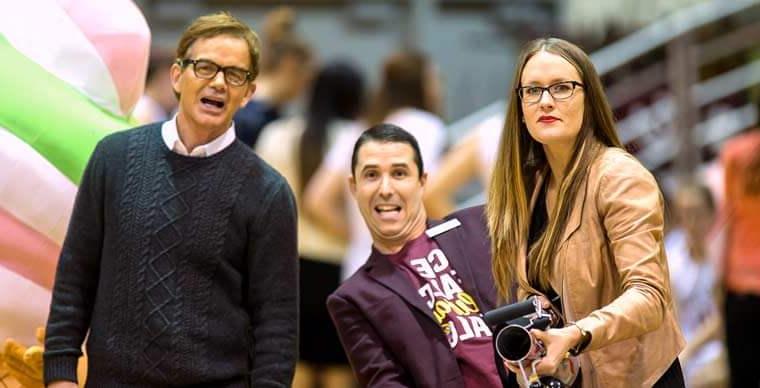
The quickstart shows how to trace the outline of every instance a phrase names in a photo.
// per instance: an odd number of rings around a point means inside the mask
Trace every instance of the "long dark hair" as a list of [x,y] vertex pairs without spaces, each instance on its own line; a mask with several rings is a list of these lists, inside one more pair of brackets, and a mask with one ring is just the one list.
[[339,119],[353,120],[359,116],[363,107],[364,97],[364,82],[363,75],[353,66],[345,62],[334,62],[321,69],[314,80],[307,110],[305,128],[300,140],[299,176],[301,184],[301,192],[306,186],[316,169],[321,163],[325,150],[328,126],[332,120]]
[[296,32],[296,17],[295,12],[291,7],[283,6],[276,9],[267,14],[262,31],[263,31],[263,48],[261,58],[261,73],[268,74],[275,70],[286,57],[294,57],[301,63],[308,62],[312,59],[313,55],[311,48],[308,43],[301,38]]
[[437,114],[427,91],[431,68],[431,64],[427,56],[420,52],[414,51],[407,51],[397,53],[389,57],[385,62],[382,69],[381,84],[374,98],[366,119],[371,126],[382,123],[387,116],[395,110],[404,107],[415,108]]

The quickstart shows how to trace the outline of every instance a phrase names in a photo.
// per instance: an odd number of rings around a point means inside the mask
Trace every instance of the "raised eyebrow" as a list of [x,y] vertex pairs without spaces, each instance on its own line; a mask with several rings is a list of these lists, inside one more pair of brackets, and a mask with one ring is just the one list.
[[540,86],[549,87],[560,83],[569,82],[581,82],[569,79],[563,79],[557,78],[546,84],[542,84],[536,81],[525,84],[522,86]]
[[361,168],[360,172],[362,172],[362,173],[369,169],[376,169],[380,167],[376,164],[366,164]]
[[571,83],[576,82],[580,83],[580,81],[570,80],[563,80],[555,82],[554,82],[548,86],[551,86],[564,83]]
[[[365,164],[365,165],[361,167],[360,171],[362,172],[368,169],[376,169],[380,168],[378,164]],[[408,168],[409,164],[405,162],[402,163],[395,163],[391,164],[392,169],[393,168],[400,168],[398,167]]]
[[207,58],[201,57],[199,57],[194,60],[196,61],[201,61],[211,63],[213,64],[222,67],[215,62]]
[[243,72],[248,72],[250,71],[246,69],[241,67],[235,66],[227,66],[222,68],[229,69],[234,69],[239,70]]
[[223,66],[209,59],[201,57],[198,58],[194,60],[198,61],[202,61],[211,63],[217,66],[222,69],[236,69],[246,72],[250,71],[244,68],[236,66]]

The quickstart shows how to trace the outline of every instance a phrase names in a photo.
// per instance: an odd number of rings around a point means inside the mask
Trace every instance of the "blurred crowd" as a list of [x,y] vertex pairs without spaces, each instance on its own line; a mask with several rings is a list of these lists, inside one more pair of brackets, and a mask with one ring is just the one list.
[[[434,60],[418,50],[400,50],[387,57],[373,78],[347,59],[323,59],[298,32],[295,13],[290,8],[279,8],[270,13],[262,26],[254,26],[262,41],[261,71],[252,100],[234,116],[237,136],[283,175],[293,189],[299,209],[298,228],[301,288],[299,361],[293,386],[297,388],[353,388],[355,380],[325,306],[326,297],[364,262],[373,242],[347,187],[354,142],[364,129],[384,121],[408,130],[418,140],[423,161],[429,175],[424,201],[430,217],[440,218],[459,207],[459,190],[474,180],[487,187],[505,119],[497,115],[483,120],[455,143],[449,145],[447,125],[442,115],[442,100],[445,93]],[[718,156],[703,173],[685,177],[665,192],[669,211],[666,245],[672,290],[684,335],[689,343],[680,358],[689,387],[725,387],[748,378],[754,364],[753,349],[743,344],[760,342],[756,328],[760,323],[760,136],[760,129],[748,129],[725,142]],[[140,124],[172,119],[178,108],[168,73],[176,55],[158,47],[151,52],[144,93],[132,114]]]

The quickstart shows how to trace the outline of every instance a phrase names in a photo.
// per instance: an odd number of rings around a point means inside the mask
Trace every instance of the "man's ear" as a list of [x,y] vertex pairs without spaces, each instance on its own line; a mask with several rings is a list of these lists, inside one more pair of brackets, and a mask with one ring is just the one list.
[[420,183],[422,187],[425,187],[427,180],[428,176],[427,172],[423,172],[421,176],[420,177]]
[[352,173],[352,175],[347,176],[347,180],[351,194],[355,197],[356,197],[356,180]]
[[179,64],[175,62],[172,65],[170,69],[170,77],[173,90],[176,96],[180,94],[180,80],[182,73],[183,69],[179,65]]
[[250,82],[248,87],[249,89],[245,96],[244,97],[241,102],[240,107],[241,108],[245,107],[253,95],[256,89],[256,85],[254,82]]

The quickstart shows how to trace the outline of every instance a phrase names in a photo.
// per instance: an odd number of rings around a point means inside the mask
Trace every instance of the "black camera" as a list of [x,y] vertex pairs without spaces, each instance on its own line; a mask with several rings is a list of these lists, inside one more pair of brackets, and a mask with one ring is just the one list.
[[[559,314],[552,309],[544,309],[538,297],[532,296],[524,301],[500,307],[485,313],[484,320],[492,329],[495,334],[494,340],[497,354],[505,361],[520,368],[524,381],[529,383],[531,388],[539,388],[543,387],[558,388],[565,387],[563,380],[570,385],[576,376],[565,376],[562,380],[549,376],[538,377],[535,371],[535,364],[544,356],[546,351],[543,343],[531,334],[531,329],[545,330],[549,328],[559,327],[563,324]],[[526,364],[530,366],[532,370],[529,376],[525,369]]]

